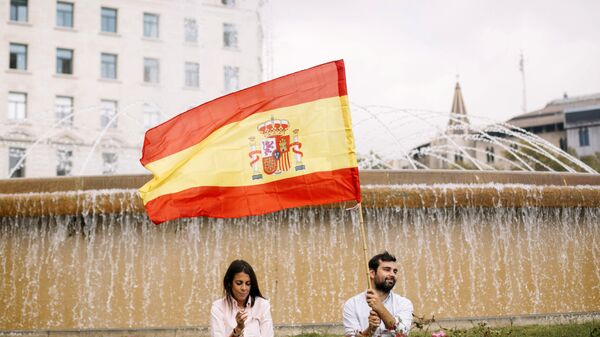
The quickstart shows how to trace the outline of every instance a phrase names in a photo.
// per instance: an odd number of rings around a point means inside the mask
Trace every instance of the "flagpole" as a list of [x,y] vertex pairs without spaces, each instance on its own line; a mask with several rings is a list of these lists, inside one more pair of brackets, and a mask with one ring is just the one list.
[[366,239],[363,216],[362,207],[361,203],[358,203],[358,207],[359,219],[361,235],[363,247],[363,251],[364,257],[365,267],[367,282],[368,289],[371,289],[371,284],[369,270],[368,262],[367,249]]

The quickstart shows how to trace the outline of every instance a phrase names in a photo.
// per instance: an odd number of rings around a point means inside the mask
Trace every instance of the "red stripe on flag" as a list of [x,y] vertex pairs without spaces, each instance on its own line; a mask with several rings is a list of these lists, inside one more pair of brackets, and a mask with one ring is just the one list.
[[345,70],[345,65],[342,59],[339,61],[335,61],[338,71],[338,86],[339,96],[343,96],[347,95],[347,88]]
[[[200,142],[216,130],[228,124],[240,121],[256,113],[287,107],[320,99],[347,95],[343,60],[338,60],[294,73],[221,97],[191,109],[147,131],[145,137],[142,154],[140,161],[144,166],[149,163],[181,151]],[[323,80],[337,77],[338,81]]]
[[237,187],[222,187],[206,186],[193,188],[172,194],[164,195],[152,200],[145,205],[147,213],[152,221],[157,224],[172,219],[184,217],[206,216],[224,218],[231,218],[252,215],[259,215],[283,209],[311,205],[316,205],[354,200],[360,202],[358,167],[330,171],[313,173],[297,177],[280,180],[260,185]]

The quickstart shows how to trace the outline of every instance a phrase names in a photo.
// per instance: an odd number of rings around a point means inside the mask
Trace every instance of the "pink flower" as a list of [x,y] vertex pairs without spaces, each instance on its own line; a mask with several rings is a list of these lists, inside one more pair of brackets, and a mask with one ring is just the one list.
[[436,333],[437,332],[432,332],[432,337],[445,337],[447,336],[444,330],[441,330]]

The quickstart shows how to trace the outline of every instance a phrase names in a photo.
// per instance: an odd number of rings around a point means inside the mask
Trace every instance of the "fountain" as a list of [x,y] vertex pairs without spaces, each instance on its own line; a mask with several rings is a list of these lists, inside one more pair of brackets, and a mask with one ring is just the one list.
[[[0,180],[0,335],[72,335],[84,330],[104,335],[147,334],[166,336],[205,334],[211,302],[221,296],[221,279],[230,260],[242,257],[255,267],[264,292],[271,301],[274,321],[280,334],[310,330],[338,332],[343,301],[363,289],[361,246],[356,213],[343,204],[285,210],[264,216],[235,219],[183,219],[156,226],[149,222],[136,190],[151,178],[145,175],[101,177],[72,177]],[[387,249],[398,256],[401,272],[395,290],[413,300],[416,314],[445,319],[475,320],[482,317],[517,318],[600,317],[600,174],[574,172],[590,170],[573,158],[570,173],[478,170],[362,170],[361,177],[369,255]],[[556,159],[556,151],[537,139],[527,145]],[[528,160],[517,151],[511,163],[527,170]],[[488,141],[508,144],[490,133],[478,133]],[[396,149],[410,164],[415,152]],[[392,137],[393,142],[402,143],[401,137]],[[359,118],[354,123],[369,122]],[[414,162],[415,169],[424,167]]]
[[[210,303],[220,296],[220,281],[228,261],[241,256],[255,265],[265,292],[272,302],[274,321],[279,324],[322,324],[338,322],[343,300],[361,289],[360,244],[355,214],[341,205],[285,210],[261,217],[228,220],[195,218],[155,226],[147,220],[135,190],[148,176],[120,176],[109,178],[89,177],[7,180],[0,182],[0,309],[1,330],[128,329],[205,326]],[[362,176],[368,242],[371,253],[388,248],[399,256],[401,275],[396,290],[412,298],[417,313],[439,317],[470,317],[583,312],[598,312],[600,299],[600,179],[598,175],[563,173],[408,171],[363,171]]]
[[[77,163],[77,174],[82,175],[102,171],[90,161],[104,147],[117,152],[129,162],[134,164],[118,170],[133,174],[143,172],[142,168],[136,164],[140,145],[130,145],[140,142],[147,127],[141,124],[139,116],[132,112],[149,106],[156,114],[157,122],[168,118],[155,102],[139,101],[134,101],[114,111],[114,114],[106,116],[106,122],[99,131],[82,123],[72,126],[74,115],[87,115],[100,116],[103,110],[101,105],[88,106],[77,110],[70,107],[64,107],[61,111],[58,120],[40,120],[35,124],[39,129],[28,130],[32,132],[39,132],[38,136],[29,142],[22,155],[16,154],[18,159],[15,164],[10,166],[6,178],[11,178],[18,170],[23,168],[25,162],[29,158],[35,161],[45,157],[39,154],[58,149],[70,152],[69,156],[64,155],[63,168],[63,174],[70,175],[75,173],[73,162]],[[41,176],[39,168],[33,170],[32,176]],[[114,128],[120,118],[121,129]],[[81,135],[89,137],[84,141]],[[108,168],[108,171],[117,171],[112,168]],[[117,142],[111,139],[116,136]],[[32,115],[40,115],[38,112]],[[46,111],[41,115],[49,113]]]

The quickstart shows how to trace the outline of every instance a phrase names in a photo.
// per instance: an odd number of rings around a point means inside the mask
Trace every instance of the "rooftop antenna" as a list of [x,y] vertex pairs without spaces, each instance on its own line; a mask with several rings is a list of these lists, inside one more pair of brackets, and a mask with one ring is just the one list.
[[522,101],[523,99],[522,106],[522,112],[525,113],[527,112],[527,106],[526,85],[526,81],[524,63],[524,58],[522,50],[521,50],[520,54],[519,69],[521,73],[522,83]]

